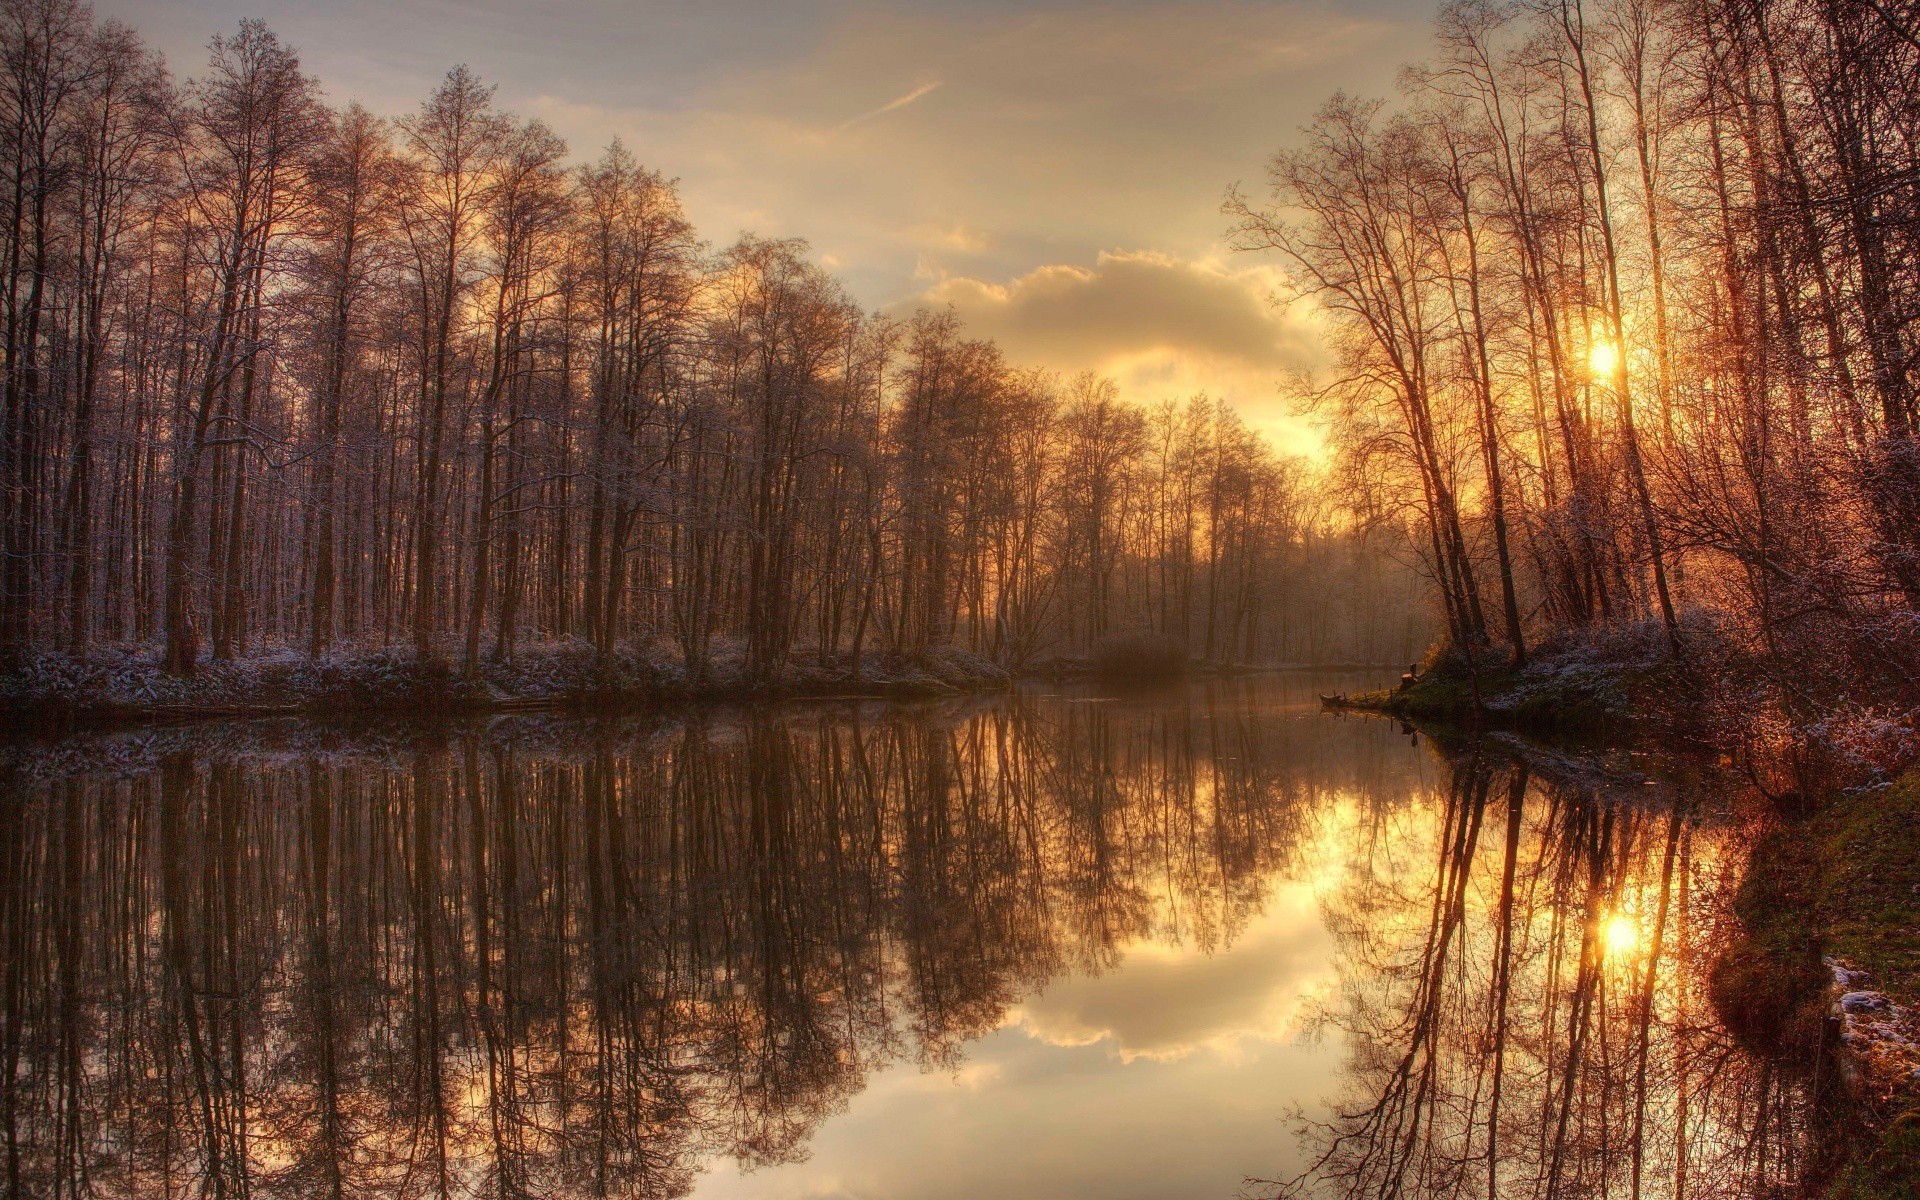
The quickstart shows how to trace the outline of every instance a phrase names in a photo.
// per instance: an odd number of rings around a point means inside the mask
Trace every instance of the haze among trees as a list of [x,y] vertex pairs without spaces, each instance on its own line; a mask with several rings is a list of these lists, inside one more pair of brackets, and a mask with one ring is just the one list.
[[1338,95],[1270,166],[1271,197],[1228,196],[1240,246],[1276,256],[1327,313],[1339,367],[1312,390],[1341,444],[1346,473],[1381,506],[1415,514],[1453,645],[1525,659],[1536,641],[1572,630],[1650,628],[1670,655],[1701,660],[1728,638],[1771,673],[1776,695],[1811,717],[1840,690],[1911,691],[1920,582],[1920,468],[1912,327],[1919,308],[1920,47],[1911,4],[1864,0],[1453,0],[1440,10],[1429,63],[1407,72],[1398,104]]
[[481,79],[456,66],[415,111],[390,118],[327,104],[291,49],[258,22],[216,38],[195,77],[177,81],[135,35],[71,0],[10,0],[0,12],[5,399],[0,434],[0,655],[11,661],[129,646],[178,675],[263,653],[327,656],[397,649],[425,666],[471,674],[542,644],[670,654],[697,680],[721,663],[750,679],[955,646],[1012,669],[1121,635],[1162,637],[1209,661],[1394,658],[1425,628],[1407,621],[1411,581],[1370,547],[1399,539],[1356,524],[1230,408],[1201,396],[1129,405],[1108,380],[1020,370],[941,311],[901,319],[865,312],[798,242],[746,237],[720,249],[703,242],[685,216],[674,184],[617,142],[583,165],[547,127],[502,111]]

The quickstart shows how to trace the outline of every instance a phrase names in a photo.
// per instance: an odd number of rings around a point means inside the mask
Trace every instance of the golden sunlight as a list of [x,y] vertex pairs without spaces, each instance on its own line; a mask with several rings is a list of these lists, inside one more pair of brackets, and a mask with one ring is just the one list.
[[1621,363],[1620,350],[1616,343],[1606,338],[1596,338],[1590,345],[1588,360],[1591,373],[1597,378],[1608,379],[1612,378]]
[[1632,919],[1624,914],[1615,914],[1606,923],[1603,931],[1607,954],[1612,957],[1632,953],[1638,945],[1639,931]]

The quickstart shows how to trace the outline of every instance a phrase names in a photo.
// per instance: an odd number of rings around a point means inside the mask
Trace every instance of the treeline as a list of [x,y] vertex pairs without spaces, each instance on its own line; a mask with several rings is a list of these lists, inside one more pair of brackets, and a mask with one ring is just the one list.
[[[414,113],[386,122],[355,105],[330,110],[291,50],[257,22],[214,40],[203,75],[178,84],[136,36],[70,0],[11,0],[0,11],[5,398],[0,443],[0,655],[84,654],[103,644],[154,648],[170,673],[284,648],[314,655],[409,646],[423,663],[474,670],[531,644],[574,640],[671,652],[697,680],[719,660],[766,679],[804,656],[825,665],[954,644],[1015,668],[1041,654],[1083,652],[1113,634],[1156,634],[1210,660],[1397,655],[1406,636],[1376,599],[1396,586],[1334,521],[1302,502],[1304,473],[1223,406],[1200,398],[1147,409],[1120,402],[1111,382],[1016,369],[941,312],[900,320],[865,312],[794,242],[752,238],[715,251],[689,225],[673,183],[616,144],[582,167],[547,127],[500,111],[488,86],[456,67]],[[1306,576],[1350,579],[1349,596],[1289,582]]]
[[1920,222],[1920,51],[1913,4],[1822,0],[1454,0],[1439,14],[1432,63],[1407,73],[1400,106],[1336,96],[1270,170],[1273,207],[1230,196],[1244,248],[1280,251],[1300,288],[1330,311],[1339,367],[1313,389],[1341,435],[1351,475],[1380,503],[1414,513],[1454,644],[1469,649],[1498,641],[1524,659],[1531,638],[1650,621],[1684,657],[1690,607],[1726,615],[1748,645],[1802,668],[1881,664],[1911,645],[1911,613],[1920,596],[1920,469],[1914,364]]

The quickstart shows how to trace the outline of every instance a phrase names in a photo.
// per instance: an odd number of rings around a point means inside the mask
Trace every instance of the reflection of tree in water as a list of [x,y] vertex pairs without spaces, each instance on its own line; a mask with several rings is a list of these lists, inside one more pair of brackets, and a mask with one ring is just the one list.
[[1378,728],[1271,718],[1225,688],[1208,703],[1127,706],[1018,701],[957,713],[858,706],[666,725],[537,723],[359,747],[307,732],[252,736],[178,731],[116,741],[91,756],[67,746],[10,755],[15,784],[0,789],[2,922],[7,1196],[681,1195],[715,1155],[766,1165],[801,1157],[810,1133],[882,1063],[903,1057],[944,1068],[1034,986],[1067,970],[1099,971],[1142,936],[1222,946],[1257,912],[1328,789],[1370,796],[1407,765]]
[[1748,1197],[1785,1188],[1802,1125],[1801,1087],[1773,1060],[1740,1053],[1711,1019],[1703,971],[1721,914],[1723,856],[1716,829],[1702,823],[1684,790],[1613,786],[1548,777],[1479,745],[1454,756],[1446,788],[1428,800],[1362,812],[1351,836],[1356,867],[1325,904],[1341,948],[1342,986],[1328,1019],[1345,1034],[1351,1062],[1345,1097],[1332,1120],[1306,1125],[1313,1165],[1303,1176],[1263,1188],[1273,1194],[1360,1197]]

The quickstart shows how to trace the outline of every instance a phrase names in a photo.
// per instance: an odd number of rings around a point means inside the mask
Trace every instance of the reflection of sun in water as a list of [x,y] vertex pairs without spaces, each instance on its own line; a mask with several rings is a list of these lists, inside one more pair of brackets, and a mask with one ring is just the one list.
[[1616,914],[1606,922],[1603,931],[1606,948],[1609,955],[1622,955],[1632,952],[1637,946],[1639,934],[1636,924],[1625,914]]
[[1612,378],[1620,363],[1620,352],[1618,346],[1610,340],[1603,338],[1596,338],[1591,344],[1588,352],[1589,366],[1594,376],[1601,378]]

